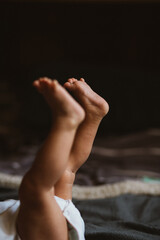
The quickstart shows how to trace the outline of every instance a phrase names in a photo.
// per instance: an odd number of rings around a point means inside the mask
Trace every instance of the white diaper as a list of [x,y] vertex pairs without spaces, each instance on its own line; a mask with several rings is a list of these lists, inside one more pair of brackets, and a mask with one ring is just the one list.
[[0,202],[0,239],[3,240],[17,240],[19,239],[16,233],[16,230],[15,223],[18,212],[19,206],[20,205],[19,201],[13,200],[6,200],[8,201]]
[[[20,240],[20,239],[17,234],[16,231],[15,223],[19,208],[20,204],[20,200],[8,200],[6,201],[0,202],[0,240]],[[55,197],[55,198],[64,215],[67,220],[68,226],[69,236],[69,240],[85,240],[84,233],[84,222],[81,216],[79,211],[72,202],[71,200],[65,200],[56,196]]]
[[63,213],[63,214],[67,220],[68,226],[69,236],[69,240],[85,240],[84,233],[85,229],[84,222],[79,211],[75,206],[71,200],[65,200],[56,196],[55,197],[55,198]]

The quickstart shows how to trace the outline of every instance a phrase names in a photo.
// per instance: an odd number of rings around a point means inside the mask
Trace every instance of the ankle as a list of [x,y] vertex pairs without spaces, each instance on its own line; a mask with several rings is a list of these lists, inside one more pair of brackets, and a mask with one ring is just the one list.
[[73,130],[78,128],[78,127],[84,119],[84,114],[80,115],[77,115],[73,113],[72,115],[67,115],[67,114],[62,116],[58,116],[54,117],[53,115],[52,122],[52,128],[57,128],[69,130]]

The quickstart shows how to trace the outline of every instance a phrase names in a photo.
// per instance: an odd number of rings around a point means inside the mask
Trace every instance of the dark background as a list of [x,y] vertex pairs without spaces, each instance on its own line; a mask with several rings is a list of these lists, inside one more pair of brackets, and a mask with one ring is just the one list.
[[44,75],[53,78],[57,78],[62,85],[68,77],[84,77],[91,87],[109,101],[110,111],[108,115],[102,123],[98,135],[103,136],[138,131],[151,128],[156,128],[160,127],[160,96],[159,92],[160,86],[160,36],[159,32],[160,22],[160,3],[151,1],[134,3],[129,1],[123,2],[116,1],[112,2],[102,1],[87,2],[76,1],[54,2],[40,1],[32,2],[0,1],[0,103],[0,143],[2,148],[6,150],[10,147],[14,149],[17,145],[26,141],[30,142],[43,137],[46,133],[50,125],[50,113],[43,100],[32,86],[33,80]]

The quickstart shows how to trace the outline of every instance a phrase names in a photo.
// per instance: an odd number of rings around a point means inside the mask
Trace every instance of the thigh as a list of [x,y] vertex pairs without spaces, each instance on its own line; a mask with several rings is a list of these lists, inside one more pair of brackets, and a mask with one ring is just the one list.
[[29,196],[27,200],[25,200],[21,199],[21,203],[19,213],[17,219],[17,231],[22,240],[33,240],[37,239],[42,240],[68,240],[68,233],[67,222],[63,214],[54,197],[51,193],[47,192],[41,192],[40,194],[36,194],[34,199],[33,195],[32,193],[31,200]]

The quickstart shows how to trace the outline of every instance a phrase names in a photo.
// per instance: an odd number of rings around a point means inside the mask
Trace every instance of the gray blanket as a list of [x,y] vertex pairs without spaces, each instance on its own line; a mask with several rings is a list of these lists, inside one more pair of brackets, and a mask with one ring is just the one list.
[[122,196],[111,198],[105,199],[91,200],[75,201],[76,205],[81,212],[83,218],[85,222],[86,228],[86,240],[160,240],[160,197],[146,196],[124,195],[120,195]]
[[[160,240],[160,196],[134,195],[122,195],[117,197],[111,198],[91,200],[73,200],[75,204],[80,211],[85,222],[86,230],[86,240]],[[11,198],[16,199],[18,198],[18,194],[17,190],[0,188],[0,201],[5,200]]]

